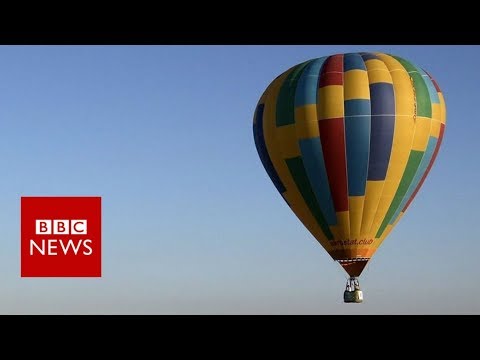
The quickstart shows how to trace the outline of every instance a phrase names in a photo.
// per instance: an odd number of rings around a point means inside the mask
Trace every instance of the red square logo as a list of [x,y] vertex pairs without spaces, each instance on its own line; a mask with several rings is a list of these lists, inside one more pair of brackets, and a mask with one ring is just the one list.
[[101,197],[21,197],[21,277],[101,277]]

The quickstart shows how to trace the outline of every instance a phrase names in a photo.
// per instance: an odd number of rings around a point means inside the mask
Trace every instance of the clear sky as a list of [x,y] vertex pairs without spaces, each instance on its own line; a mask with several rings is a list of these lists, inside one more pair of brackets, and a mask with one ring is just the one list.
[[[314,46],[0,46],[0,169],[0,223],[2,238],[0,253],[0,313],[7,314],[457,314],[480,314],[480,291],[477,278],[480,243],[478,232],[480,192],[479,117],[476,107],[480,101],[479,46]],[[362,304],[344,304],[342,299],[346,275],[289,210],[269,179],[256,152],[252,132],[252,118],[257,101],[268,84],[279,74],[299,62],[326,55],[360,51],[382,51],[401,56],[426,69],[438,81],[447,103],[447,123],[443,145],[426,182],[402,220],[379,249],[360,279],[366,301]],[[30,195],[97,195],[103,198],[103,278],[20,278],[20,197]]]

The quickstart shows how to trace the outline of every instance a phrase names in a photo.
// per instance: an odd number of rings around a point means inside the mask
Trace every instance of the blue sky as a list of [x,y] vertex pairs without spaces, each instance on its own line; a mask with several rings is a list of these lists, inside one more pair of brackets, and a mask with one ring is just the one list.
[[[0,46],[0,120],[0,168],[0,222],[3,238],[0,254],[0,314],[421,314],[480,314],[477,261],[480,245],[477,232],[480,170],[478,139],[480,125],[476,108],[479,98],[478,46],[254,46]],[[259,97],[273,78],[297,63],[325,55],[356,51],[382,51],[401,56],[426,69],[439,83],[447,103],[447,124],[443,146],[426,182],[400,223],[384,242],[360,278],[366,301],[360,305],[342,304],[346,276],[285,205],[264,170],[256,152],[252,132],[252,116]],[[103,197],[103,277],[98,279],[20,278],[20,197],[30,195],[98,195]]]

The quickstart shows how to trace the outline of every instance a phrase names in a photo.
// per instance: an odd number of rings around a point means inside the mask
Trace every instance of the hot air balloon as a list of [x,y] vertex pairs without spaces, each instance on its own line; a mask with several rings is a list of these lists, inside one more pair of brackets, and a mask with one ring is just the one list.
[[402,217],[424,182],[436,158],[444,135],[446,112],[444,97],[437,83],[429,73],[407,60],[397,56],[383,53],[362,52],[331,55],[310,60],[294,66],[273,80],[261,97],[256,107],[253,123],[254,140],[260,160],[274,185],[293,212],[328,253],[348,274],[347,286],[344,295],[344,302],[358,303],[364,301],[358,279],[370,259]]

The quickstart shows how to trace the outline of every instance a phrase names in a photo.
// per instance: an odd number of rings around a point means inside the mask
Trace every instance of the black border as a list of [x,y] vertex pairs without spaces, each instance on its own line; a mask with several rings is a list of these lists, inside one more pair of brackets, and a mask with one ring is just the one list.
[[480,44],[480,32],[456,29],[452,31],[441,29],[424,29],[417,31],[410,31],[402,29],[384,29],[380,31],[369,29],[359,29],[351,30],[347,29],[323,30],[306,28],[300,29],[292,29],[278,28],[257,30],[236,28],[225,28],[221,30],[198,29],[194,30],[182,30],[142,27],[126,29],[119,28],[99,29],[42,29],[0,30],[0,45],[473,45]]
[[5,11],[0,26],[0,44],[37,45],[235,45],[389,45],[456,45],[471,45],[480,43],[480,32],[475,4],[435,3],[421,2],[401,3],[385,2],[381,3],[325,1],[316,3],[287,1],[283,2],[178,2],[173,1],[144,4],[137,3],[93,4],[71,4],[74,6],[21,5],[22,12]]
[[[478,316],[462,315],[365,315],[357,316],[335,315],[291,315],[287,316],[267,315],[121,315],[1,315],[0,319],[7,332],[15,328],[31,335],[28,339],[30,344],[35,341],[45,347],[54,343],[59,344],[63,342],[72,349],[90,349],[94,353],[92,346],[95,342],[105,345],[109,340],[114,346],[111,351],[122,350],[137,343],[145,343],[146,349],[155,348],[163,354],[170,348],[182,353],[202,351],[222,353],[230,358],[245,350],[254,351],[265,349],[272,353],[291,356],[283,351],[296,351],[295,358],[303,358],[298,355],[306,352],[318,357],[346,356],[363,358],[378,355],[393,357],[404,353],[416,358],[422,350],[430,357],[437,352],[443,356],[451,356],[451,349],[455,358],[471,348],[478,336]],[[254,357],[255,353],[249,353],[249,358]],[[18,330],[11,333],[19,336]],[[466,344],[460,349],[459,344]]]

